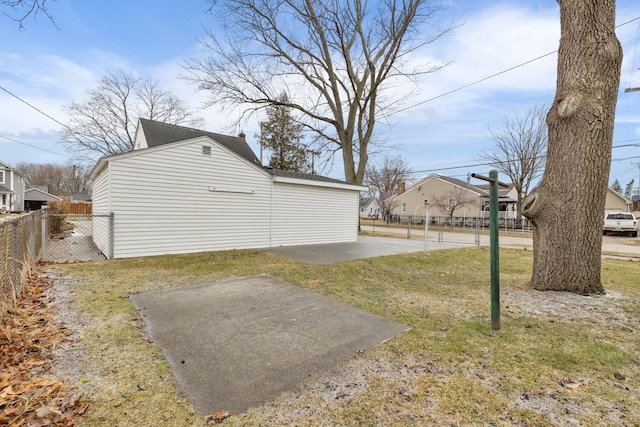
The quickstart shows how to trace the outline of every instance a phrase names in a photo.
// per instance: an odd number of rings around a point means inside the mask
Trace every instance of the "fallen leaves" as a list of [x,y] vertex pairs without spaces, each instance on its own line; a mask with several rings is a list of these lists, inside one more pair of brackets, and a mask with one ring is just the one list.
[[230,416],[232,414],[228,411],[217,411],[213,414],[209,415],[205,417],[207,424],[215,424],[220,423]]
[[25,287],[26,291],[17,306],[0,310],[0,425],[23,426],[74,426],[88,406],[73,389],[65,384],[62,380],[49,377],[53,352],[65,339],[66,328],[53,322],[51,313],[46,302],[46,288],[52,285],[46,277],[31,277]]

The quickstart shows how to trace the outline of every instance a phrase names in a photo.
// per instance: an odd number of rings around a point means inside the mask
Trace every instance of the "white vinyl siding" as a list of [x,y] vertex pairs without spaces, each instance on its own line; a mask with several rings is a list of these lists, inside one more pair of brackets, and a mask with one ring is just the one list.
[[275,182],[273,189],[272,234],[272,246],[280,246],[357,241],[359,214],[359,195],[358,191]]
[[186,143],[178,143],[146,150],[111,161],[110,174],[111,210],[115,212],[114,254],[116,258],[230,249],[265,247],[269,246],[269,227],[270,177],[225,148],[216,144],[211,147],[211,157],[202,155],[202,139],[196,139]]
[[[110,212],[109,199],[109,171],[108,166],[93,180],[92,187],[92,212],[95,214],[106,214]],[[107,257],[110,257],[109,242],[110,236],[109,219],[104,217],[94,217],[92,223],[93,230],[92,234],[94,242],[99,250]]]
[[[201,137],[112,156],[102,160],[93,177],[93,208],[96,213],[114,212],[114,245],[113,256],[117,258],[212,251],[232,249],[263,248],[274,246],[357,241],[359,193],[364,188],[342,184],[276,177],[207,137]],[[108,256],[108,221],[94,219],[94,227],[104,228],[104,233],[94,229],[94,238],[99,248]],[[210,155],[203,155],[203,146],[211,147]]]
[[144,133],[142,126],[138,126],[137,131],[135,137],[134,146],[134,150],[145,149],[143,148],[148,148],[148,146]]

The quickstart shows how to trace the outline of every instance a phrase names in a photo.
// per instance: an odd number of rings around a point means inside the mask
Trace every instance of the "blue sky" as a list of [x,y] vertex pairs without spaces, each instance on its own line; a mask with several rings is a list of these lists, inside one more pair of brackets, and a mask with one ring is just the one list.
[[[499,129],[505,117],[524,112],[533,105],[552,101],[555,92],[556,58],[553,54],[477,84],[467,85],[555,51],[559,41],[559,12],[556,0],[526,0],[497,2],[493,0],[450,1],[461,24],[450,36],[431,45],[415,61],[453,62],[448,67],[425,77],[417,87],[407,86],[400,89],[413,95],[404,104],[405,110],[378,126],[378,140],[395,146],[394,152],[406,158],[416,178],[434,172],[462,178],[471,172],[486,173],[490,167],[478,165],[478,155],[492,146],[490,129]],[[177,94],[206,121],[206,130],[232,134],[240,131],[229,126],[239,115],[238,111],[221,111],[216,108],[201,109],[208,96],[179,78],[185,58],[201,54],[198,41],[205,33],[203,26],[216,28],[215,18],[207,13],[208,3],[203,0],[176,1],[156,0],[56,0],[49,5],[58,29],[43,16],[26,20],[24,31],[8,18],[0,14],[0,85],[50,116],[64,123],[68,120],[61,106],[73,101],[82,101],[105,72],[123,69],[159,80],[162,87]],[[60,142],[60,125],[0,89],[0,160],[11,165],[21,162],[68,162],[72,157]],[[637,187],[640,180],[640,92],[623,93],[624,87],[640,87],[640,19],[618,28],[617,32],[625,53],[615,127],[611,182],[617,178],[623,186],[633,178]],[[640,18],[640,4],[635,0],[617,0],[617,24]],[[257,153],[258,116],[241,126],[250,144]],[[336,178],[343,178],[341,162],[336,161],[322,172]]]

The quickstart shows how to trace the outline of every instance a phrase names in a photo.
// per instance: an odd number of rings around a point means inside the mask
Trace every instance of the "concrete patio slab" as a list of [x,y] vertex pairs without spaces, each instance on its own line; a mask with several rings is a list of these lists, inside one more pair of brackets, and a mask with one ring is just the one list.
[[274,399],[283,392],[296,390],[307,378],[331,369],[355,356],[360,351],[382,343],[409,329],[404,325],[286,283],[267,275],[260,275],[130,295],[131,300],[145,323],[148,336],[161,350],[168,361],[178,385],[200,413],[204,415],[219,411],[241,412]]

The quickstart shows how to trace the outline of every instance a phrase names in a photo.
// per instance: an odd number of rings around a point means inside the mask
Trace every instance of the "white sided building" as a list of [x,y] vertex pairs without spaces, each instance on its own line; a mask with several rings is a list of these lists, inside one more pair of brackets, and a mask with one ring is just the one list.
[[364,187],[320,176],[280,171],[263,167],[243,137],[231,137],[189,128],[141,119],[138,124],[134,151],[101,158],[92,172],[94,213],[114,213],[113,230],[97,230],[109,226],[106,221],[94,220],[94,241],[105,255],[117,258],[223,250],[356,241],[358,236],[359,196]]

